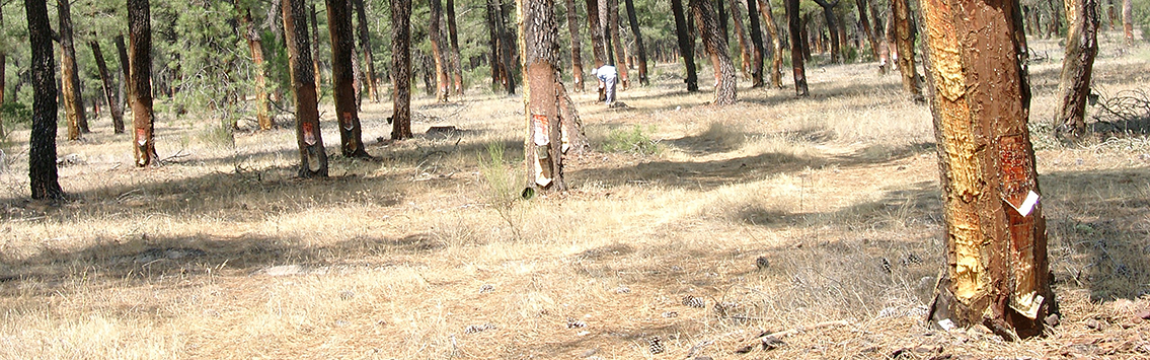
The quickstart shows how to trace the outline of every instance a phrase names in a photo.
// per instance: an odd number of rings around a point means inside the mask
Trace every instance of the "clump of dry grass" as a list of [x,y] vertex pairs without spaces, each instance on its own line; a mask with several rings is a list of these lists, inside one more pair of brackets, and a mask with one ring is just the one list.
[[[413,108],[417,133],[434,126],[455,126],[459,131],[386,144],[371,140],[388,137],[387,105],[364,103],[364,138],[379,162],[332,157],[332,179],[296,180],[294,131],[235,132],[234,146],[217,146],[201,135],[212,121],[161,116],[157,124],[163,168],[132,170],[127,135],[113,135],[106,121],[94,120],[95,130],[85,142],[60,144],[62,184],[76,199],[57,208],[26,201],[26,155],[6,150],[11,171],[0,175],[0,219],[0,358],[293,358],[302,356],[376,358],[635,358],[709,356],[716,358],[924,358],[937,355],[1134,357],[1145,355],[1147,323],[1132,315],[1147,307],[1150,185],[1146,181],[1145,140],[1125,137],[1072,148],[1056,143],[1048,133],[1035,132],[1052,262],[1065,319],[1049,338],[1009,344],[981,332],[940,332],[920,323],[943,260],[941,202],[928,108],[900,96],[897,76],[875,76],[872,64],[811,68],[811,99],[795,99],[791,90],[740,89],[740,104],[721,108],[708,106],[710,88],[688,95],[673,76],[656,77],[656,85],[620,93],[629,108],[608,110],[587,93],[574,97],[593,140],[602,144],[613,130],[640,129],[641,142],[657,143],[660,151],[592,152],[567,161],[569,192],[522,200],[522,99],[491,94],[471,95],[447,105],[418,97]],[[829,320],[846,320],[849,326],[798,332],[768,352],[734,353],[761,332],[793,329]],[[1035,122],[1050,112],[1055,60],[1032,64]],[[1116,88],[1131,85],[1123,72],[1146,68],[1145,60],[1102,56],[1096,68],[1101,83]],[[338,136],[328,107],[322,126],[333,155]],[[649,351],[655,337],[666,351],[657,356]],[[1057,47],[1051,41],[1033,44],[1035,51]],[[703,301],[703,308],[683,304],[687,296]],[[26,139],[28,131],[19,129],[12,139]]]

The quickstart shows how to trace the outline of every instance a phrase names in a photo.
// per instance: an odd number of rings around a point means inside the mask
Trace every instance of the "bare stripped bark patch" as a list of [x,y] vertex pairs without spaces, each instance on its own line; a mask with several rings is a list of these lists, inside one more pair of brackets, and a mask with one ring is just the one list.
[[1045,225],[1040,204],[1025,204],[1028,196],[1039,193],[1033,153],[1026,124],[1029,115],[1030,97],[1026,71],[1018,56],[1026,47],[1017,3],[1009,0],[995,4],[967,1],[926,0],[921,2],[927,33],[928,64],[933,92],[933,104],[947,220],[948,265],[931,316],[938,321],[949,319],[961,326],[983,324],[1005,337],[1041,335],[1046,315],[1057,312],[1047,273]]

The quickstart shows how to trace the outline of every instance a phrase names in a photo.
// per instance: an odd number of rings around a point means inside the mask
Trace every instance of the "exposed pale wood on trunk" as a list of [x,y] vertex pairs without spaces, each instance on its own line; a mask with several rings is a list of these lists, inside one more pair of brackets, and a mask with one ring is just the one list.
[[715,96],[713,104],[718,105],[725,105],[734,104],[737,98],[736,89],[737,83],[735,71],[727,50],[727,45],[720,34],[711,4],[709,0],[691,0],[689,3],[700,29],[705,48],[712,60],[716,75]]
[[83,133],[91,132],[88,127],[84,104],[80,87],[80,80],[75,55],[72,22],[70,14],[70,0],[57,0],[57,4],[59,28],[59,42],[61,50],[61,60],[60,64],[61,74],[62,95],[68,126],[68,140],[80,140]]
[[932,321],[950,320],[962,327],[981,324],[1007,338],[1036,336],[1042,333],[1047,315],[1058,313],[1057,304],[1050,286],[1045,223],[1040,200],[1029,212],[1016,210],[1032,192],[1041,196],[1027,123],[1031,96],[1027,79],[1025,41],[1018,1],[1007,0],[1000,6],[989,6],[978,0],[921,0],[921,5],[926,33],[926,60],[940,162],[946,224],[947,253],[946,270],[939,284],[938,294],[929,311]]
[[255,76],[256,106],[256,112],[257,122],[261,130],[270,130],[275,126],[274,121],[270,114],[270,104],[269,97],[266,87],[266,80],[263,49],[260,37],[256,28],[253,22],[250,9],[243,9],[243,15],[239,18],[243,36],[246,41],[247,41],[252,58]]
[[[311,56],[312,49],[306,21],[308,15],[304,8],[304,0],[282,0],[282,18],[289,65],[292,92],[296,110],[296,135],[300,158],[300,166],[297,173],[301,178],[324,177],[328,176],[328,161],[320,128],[314,70],[315,64]],[[309,13],[314,14],[314,5]]]
[[137,167],[148,167],[154,165],[157,158],[154,141],[154,121],[151,77],[151,46],[150,5],[149,0],[127,0],[130,40],[129,49],[131,68],[130,75],[130,81],[135,99],[132,103],[133,111],[134,142],[133,143],[134,155]]
[[351,21],[352,14],[348,1],[344,0],[326,0],[326,5],[332,56],[332,78],[336,117],[341,138],[341,153],[347,157],[370,157],[364,148],[362,141],[362,131],[357,108],[354,82],[356,74],[351,62],[354,57],[354,39]]

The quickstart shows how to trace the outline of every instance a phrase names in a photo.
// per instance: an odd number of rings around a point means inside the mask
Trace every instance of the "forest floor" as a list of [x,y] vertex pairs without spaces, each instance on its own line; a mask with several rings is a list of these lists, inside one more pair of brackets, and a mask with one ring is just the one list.
[[[61,185],[73,200],[59,205],[28,201],[26,128],[9,137],[0,186],[0,358],[218,359],[355,358],[501,358],[505,359],[744,358],[1150,358],[1150,146],[1144,121],[1116,124],[1129,133],[1100,136],[1081,146],[1063,146],[1051,135],[1061,51],[1053,41],[1034,41],[1032,127],[1062,324],[1045,337],[1011,343],[977,330],[948,332],[923,324],[924,313],[943,262],[944,241],[937,157],[929,108],[901,94],[898,74],[878,75],[875,63],[809,67],[811,97],[795,98],[788,73],[784,89],[749,89],[741,79],[738,105],[713,108],[709,83],[699,93],[685,93],[675,64],[655,66],[651,85],[620,92],[623,108],[607,109],[586,92],[574,95],[593,148],[589,153],[571,157],[566,168],[570,192],[517,201],[522,182],[522,100],[477,89],[444,105],[421,93],[414,105],[416,139],[388,143],[390,104],[364,103],[364,139],[379,162],[339,157],[331,106],[323,110],[332,177],[315,181],[295,178],[298,154],[292,128],[219,136],[218,121],[161,114],[156,125],[162,167],[135,170],[128,135],[113,135],[107,118],[97,119],[83,142],[59,141]],[[1105,101],[1150,84],[1150,45],[1125,49],[1107,33],[1095,67],[1095,88]],[[798,330],[770,348],[738,353],[762,332]],[[422,134],[432,126],[454,126],[457,131]],[[1098,105],[1087,112],[1106,118]],[[703,307],[684,305],[689,296]],[[666,351],[651,353],[655,341]]]

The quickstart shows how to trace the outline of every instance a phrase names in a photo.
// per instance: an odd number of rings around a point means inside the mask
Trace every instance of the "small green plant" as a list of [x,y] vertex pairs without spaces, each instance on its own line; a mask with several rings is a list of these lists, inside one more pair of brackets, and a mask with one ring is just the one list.
[[[616,128],[610,131],[607,138],[603,143],[602,147],[604,152],[631,153],[641,155],[650,155],[657,154],[660,150],[656,142],[650,138],[648,134],[644,133],[643,129],[640,125],[636,125],[630,130]],[[647,129],[648,133],[656,131],[653,125]]]
[[[3,127],[5,131],[11,131],[11,126],[15,124],[30,124],[32,119],[32,111],[30,107],[20,102],[12,102],[0,105],[0,121],[4,122]],[[0,134],[1,137],[6,134]]]
[[212,124],[202,131],[200,135],[200,140],[209,145],[229,148],[234,146],[234,135],[233,126],[224,122],[216,124]]
[[521,232],[521,225],[524,211],[517,204],[520,198],[515,174],[508,171],[504,157],[505,149],[502,143],[496,142],[487,145],[487,157],[480,155],[479,160],[480,171],[488,186],[486,197],[492,208],[496,211],[500,218],[506,222],[516,240],[522,239]]

